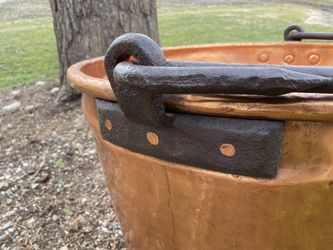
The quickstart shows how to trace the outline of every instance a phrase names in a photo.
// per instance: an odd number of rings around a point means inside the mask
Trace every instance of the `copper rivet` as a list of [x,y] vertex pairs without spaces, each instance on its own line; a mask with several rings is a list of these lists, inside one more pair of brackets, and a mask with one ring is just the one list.
[[104,124],[106,128],[110,131],[112,130],[112,124],[111,120],[107,119],[106,119]]
[[320,60],[320,56],[316,54],[313,54],[309,56],[309,62],[314,65],[315,64],[317,64]]
[[266,53],[262,53],[264,54],[260,54],[258,57],[258,60],[261,62],[267,62],[269,58],[269,57]]
[[289,64],[293,62],[295,58],[293,55],[289,54],[284,57],[284,61]]
[[223,155],[224,155],[228,157],[232,157],[234,156],[236,151],[235,147],[231,144],[223,144],[220,146],[220,150],[222,154]]
[[159,138],[157,134],[153,132],[148,132],[146,136],[148,141],[149,141],[150,144],[154,145],[158,145],[159,143]]

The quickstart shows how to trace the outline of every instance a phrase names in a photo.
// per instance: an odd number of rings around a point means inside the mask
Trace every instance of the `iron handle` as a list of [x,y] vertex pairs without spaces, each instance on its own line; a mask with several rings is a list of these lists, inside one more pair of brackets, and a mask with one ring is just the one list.
[[[163,53],[159,46],[147,36],[140,34],[126,34],[116,39],[109,48],[105,58],[105,68],[112,87],[117,97],[118,104],[129,120],[159,126],[172,125],[174,116],[165,112],[163,101],[163,94],[186,94],[205,93],[265,95],[272,96],[296,92],[333,93],[333,67],[284,66],[280,65],[257,65],[235,64],[182,62],[169,62],[165,60]],[[135,59],[135,63],[127,62],[131,56]]]
[[121,89],[131,89],[139,91],[144,91],[155,94],[238,94],[259,95],[274,96],[281,95],[293,92],[333,93],[333,78],[319,75],[309,74],[274,66],[270,67],[260,66],[252,67],[248,66],[236,67],[232,66],[216,67],[192,67],[148,66],[136,65],[130,62],[121,62],[114,68],[113,77]]
[[245,67],[272,67],[284,69],[294,71],[296,72],[322,76],[326,77],[333,78],[333,74],[332,67],[330,66],[308,66],[286,65],[263,64],[258,65],[256,64],[236,64],[224,63],[214,62],[216,63],[208,62],[202,62],[180,61],[168,61],[168,66],[177,67],[226,67],[230,66]]
[[301,41],[305,39],[325,40],[333,40],[333,33],[327,32],[306,32],[302,26],[298,25],[291,25],[285,30],[284,35],[284,40],[287,41]]
[[[236,67],[232,66],[220,67],[191,67],[147,66],[135,65],[129,62],[121,62],[115,68],[113,74],[114,80],[118,85],[118,89],[121,93],[125,93],[127,100],[125,104],[121,101],[119,103],[124,112],[132,119],[142,122],[146,122],[158,124],[162,122],[166,125],[170,121],[170,117],[163,111],[164,106],[162,101],[156,102],[156,98],[161,99],[163,94],[206,94],[213,93],[217,94],[221,93],[226,94],[246,94],[275,96],[285,94],[292,92],[309,92],[324,93],[328,92],[333,93],[333,80],[332,78],[298,72],[278,67]],[[130,104],[128,101],[130,95]]]

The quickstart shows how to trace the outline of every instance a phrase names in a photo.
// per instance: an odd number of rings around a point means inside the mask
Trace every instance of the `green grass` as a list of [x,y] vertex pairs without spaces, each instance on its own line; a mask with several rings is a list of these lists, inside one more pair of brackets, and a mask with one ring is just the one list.
[[189,44],[235,42],[264,41],[282,41],[283,37],[283,32],[287,26],[293,23],[297,23],[302,24],[307,30],[320,31],[332,31],[332,27],[317,25],[304,25],[307,17],[307,7],[299,5],[289,5],[263,4],[261,5],[231,5],[200,7],[164,8],[159,13],[159,26],[161,37],[161,42],[163,46],[170,46],[182,44]]
[[33,19],[35,20],[28,21],[4,23],[0,23],[0,90],[13,86],[21,85],[37,81],[37,80],[55,77],[58,73],[58,63],[56,43],[55,40],[52,23],[50,19]]
[[[170,46],[190,44],[211,43],[261,41],[282,41],[283,30],[291,23],[305,24],[307,16],[307,7],[299,5],[288,5],[269,4],[265,5],[230,5],[182,7],[176,8],[160,8],[158,12],[161,41],[162,46]],[[55,39],[50,18],[41,18],[28,21],[0,22],[0,90],[16,85],[20,85],[35,82],[41,79],[56,77],[58,70],[58,63]],[[307,30],[324,31],[332,30],[332,27],[317,25],[304,25]]]

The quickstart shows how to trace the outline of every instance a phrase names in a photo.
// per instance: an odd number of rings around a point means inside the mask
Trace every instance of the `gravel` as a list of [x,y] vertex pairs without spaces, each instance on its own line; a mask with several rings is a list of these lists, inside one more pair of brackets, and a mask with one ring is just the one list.
[[20,107],[15,109],[0,109],[0,236],[0,249],[115,249],[126,249],[126,244],[104,183],[104,179],[93,139],[84,120],[80,107],[80,101],[64,104],[60,106],[55,105],[56,94],[52,94],[51,90],[59,87],[56,83],[50,82],[13,89],[0,93],[0,107],[20,102]]
[[5,111],[12,111],[17,109],[21,106],[21,102],[20,101],[17,101],[13,102],[2,107],[2,110]]

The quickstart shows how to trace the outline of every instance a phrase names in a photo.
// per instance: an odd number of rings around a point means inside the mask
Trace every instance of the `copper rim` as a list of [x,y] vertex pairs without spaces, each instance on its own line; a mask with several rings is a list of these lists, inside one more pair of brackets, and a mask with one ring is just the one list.
[[[273,98],[241,96],[213,95],[167,95],[165,99],[165,103],[168,109],[184,112],[217,116],[246,117],[265,118],[271,119],[288,120],[333,121],[333,95],[323,94],[291,94]],[[333,59],[329,55],[333,53],[333,44],[319,43],[300,43],[291,42],[287,43],[233,44],[204,45],[169,48],[163,49],[167,60],[202,61],[234,63],[279,64],[322,66],[331,66]],[[100,57],[83,61],[76,64],[72,65],[68,71],[68,78],[72,85],[78,90],[91,96],[101,98],[107,100],[116,101],[116,98],[108,81],[104,69],[104,57]]]

